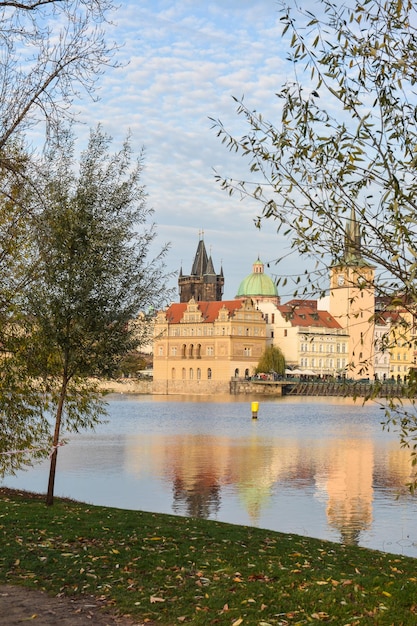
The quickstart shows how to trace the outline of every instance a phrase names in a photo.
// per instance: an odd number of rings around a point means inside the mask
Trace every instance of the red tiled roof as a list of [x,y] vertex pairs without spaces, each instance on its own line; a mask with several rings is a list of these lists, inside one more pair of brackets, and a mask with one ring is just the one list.
[[306,301],[308,302],[307,306],[301,305],[293,306],[291,302],[277,307],[285,319],[290,322],[292,326],[311,327],[335,328],[333,329],[341,328],[341,326],[329,312],[315,308],[310,305],[310,301]]
[[[226,308],[229,312],[229,315],[233,316],[236,310],[241,309],[243,302],[242,300],[231,300],[229,301],[214,301],[208,302],[204,301],[200,301],[196,303],[202,315],[202,321],[205,323],[212,323],[218,318],[219,312],[222,308]],[[188,303],[173,303],[168,308],[165,313],[168,322],[173,324],[178,323],[182,320],[184,314],[187,309]]]

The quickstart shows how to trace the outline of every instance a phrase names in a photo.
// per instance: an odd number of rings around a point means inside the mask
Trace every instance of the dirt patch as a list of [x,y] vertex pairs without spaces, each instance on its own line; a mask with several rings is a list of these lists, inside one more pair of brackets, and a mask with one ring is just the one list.
[[110,611],[105,602],[91,596],[86,596],[71,598],[64,596],[52,597],[41,591],[30,589],[24,587],[7,585],[0,585],[0,626],[20,626],[29,622],[41,626],[83,626],[87,625],[102,626],[142,626],[142,622],[135,621],[128,617],[118,615]]

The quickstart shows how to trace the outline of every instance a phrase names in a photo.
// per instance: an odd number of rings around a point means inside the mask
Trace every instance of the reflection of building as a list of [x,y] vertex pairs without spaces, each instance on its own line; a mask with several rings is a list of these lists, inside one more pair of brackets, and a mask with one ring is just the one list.
[[237,376],[251,376],[265,348],[266,334],[265,322],[262,313],[256,308],[251,300],[242,300],[203,302],[192,299],[187,303],[173,303],[167,310],[159,312],[155,321],[153,392],[165,394],[178,393],[228,393],[231,378]]
[[374,453],[372,440],[366,439],[346,439],[332,441],[331,448],[327,450],[328,465],[325,476],[318,475],[317,481],[324,487],[328,497],[327,510],[328,523],[339,530],[342,543],[357,546],[361,531],[369,527],[372,521],[373,481],[373,473]]
[[[411,471],[410,452],[399,448],[397,444],[376,446],[372,431],[352,435],[352,424],[344,426],[344,414],[340,421],[332,420],[332,433],[313,439],[301,431],[298,437],[281,436],[271,438],[263,434],[262,422],[256,423],[256,430],[245,436],[234,434],[218,436],[209,434],[196,434],[192,426],[199,422],[190,421],[189,432],[181,434],[168,433],[162,429],[159,433],[135,435],[124,442],[124,457],[118,452],[118,461],[123,460],[129,473],[141,477],[145,484],[154,484],[156,478],[164,484],[164,499],[167,492],[173,494],[172,510],[177,514],[209,518],[222,516],[222,507],[235,515],[234,521],[239,523],[239,502],[243,509],[242,524],[247,514],[251,525],[265,524],[265,515],[283,516],[284,527],[288,521],[288,511],[276,508],[281,496],[291,498],[301,515],[293,523],[310,531],[316,520],[310,521],[309,503],[316,484],[315,495],[320,502],[325,501],[328,526],[337,530],[339,540],[347,544],[357,544],[361,533],[371,526],[374,488],[390,496],[389,506],[394,503],[397,492],[407,481]],[[152,511],[152,493],[145,505]]]

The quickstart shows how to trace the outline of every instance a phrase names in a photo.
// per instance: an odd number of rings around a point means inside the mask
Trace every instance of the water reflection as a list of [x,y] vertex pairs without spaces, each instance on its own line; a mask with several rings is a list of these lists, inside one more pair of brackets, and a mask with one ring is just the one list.
[[[409,452],[400,448],[396,435],[382,431],[379,408],[355,406],[352,402],[339,399],[330,402],[284,399],[262,403],[259,421],[250,420],[249,402],[235,401],[209,403],[140,397],[111,400],[109,422],[99,427],[96,434],[83,433],[71,439],[71,443],[60,451],[58,460],[57,493],[94,503],[201,517],[298,533],[417,556],[417,532],[414,527],[417,503],[409,494],[397,499],[398,494],[410,477],[411,468]],[[6,479],[5,484],[44,491],[46,485],[39,482],[39,476],[46,482],[46,467],[40,466],[14,479]]]

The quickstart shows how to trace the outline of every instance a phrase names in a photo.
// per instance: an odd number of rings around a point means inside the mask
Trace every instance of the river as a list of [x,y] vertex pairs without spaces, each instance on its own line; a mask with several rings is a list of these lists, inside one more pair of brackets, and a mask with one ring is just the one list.
[[[413,497],[404,486],[409,479],[411,470],[409,451],[400,448],[397,434],[383,430],[384,411],[376,404],[364,405],[351,399],[290,397],[259,400],[258,420],[252,419],[251,399],[232,396],[213,398],[202,397],[134,395],[112,395],[108,402],[108,420],[92,431],[68,435],[66,445],[59,448],[55,494],[99,505],[198,517],[304,535],[417,557],[417,497]],[[45,462],[3,480],[3,485],[40,492],[46,492],[49,464]]]

